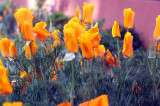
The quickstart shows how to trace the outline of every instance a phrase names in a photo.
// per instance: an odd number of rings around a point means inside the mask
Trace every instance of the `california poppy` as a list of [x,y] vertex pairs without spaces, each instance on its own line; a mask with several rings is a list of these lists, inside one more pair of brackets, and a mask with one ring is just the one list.
[[8,59],[8,54],[11,58],[15,58],[15,57],[17,54],[17,52],[14,42],[13,42],[7,38],[2,38],[0,41],[0,49],[3,57]]
[[86,31],[86,26],[76,17],[75,17],[71,19],[70,20],[67,24],[64,25],[64,30],[71,28],[74,29],[75,37],[77,39],[79,35],[80,35]]
[[34,38],[32,30],[33,28],[33,22],[32,24],[33,18],[31,10],[24,8],[20,8],[19,10],[18,8],[14,15],[15,18],[17,22],[18,26],[22,33],[25,40],[28,41],[32,41]]
[[122,54],[127,57],[132,57],[133,55],[133,37],[130,32],[126,32],[125,36],[124,37],[123,50]]
[[130,9],[132,8],[127,8],[129,9],[124,9],[124,27],[127,29],[132,29],[133,28],[133,24],[134,20],[135,12]]
[[154,32],[153,37],[154,40],[159,42],[160,40],[160,15],[158,15],[158,17],[156,19],[156,24]]
[[21,71],[20,72],[20,78],[25,78],[23,77],[27,76],[27,72],[23,70]]
[[79,43],[82,51],[82,55],[84,59],[89,60],[91,60],[94,56],[93,48],[90,36],[90,32],[89,34],[87,30],[85,33],[81,34],[78,38]]
[[9,102],[5,102],[4,101],[3,106],[23,106],[23,102],[15,102],[11,103]]
[[119,23],[116,21],[115,20],[112,28],[112,36],[114,37],[118,37],[116,38],[121,37],[119,26]]
[[63,30],[64,34],[65,38],[64,36],[65,46],[68,52],[77,53],[79,48],[78,47],[78,43],[76,39],[75,32],[76,31],[72,28],[68,28]]
[[109,106],[108,96],[106,95],[102,95],[98,97],[89,101],[85,102],[80,104],[79,106]]
[[34,28],[33,27],[33,32],[37,34],[36,36],[41,42],[45,42],[49,39],[50,33],[49,31],[45,29],[47,25],[45,22],[39,22],[37,23],[36,24]]
[[4,66],[0,66],[0,94],[3,95],[8,95],[12,93],[13,89],[10,83],[8,76],[8,71]]
[[85,1],[84,4],[82,8],[83,8],[83,21],[86,25],[87,24],[91,25],[93,21],[92,22],[92,17],[94,9],[95,6],[92,4],[87,4]]
[[56,29],[52,32],[51,37],[51,38],[57,40],[55,39],[60,40],[59,36],[57,35],[61,32],[57,29]]

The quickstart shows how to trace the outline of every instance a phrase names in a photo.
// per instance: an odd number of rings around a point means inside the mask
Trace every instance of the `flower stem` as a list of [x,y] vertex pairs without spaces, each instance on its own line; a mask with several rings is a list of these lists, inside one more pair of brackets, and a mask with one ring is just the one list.
[[72,93],[71,98],[71,105],[73,106],[74,104],[74,61],[73,59],[71,63],[72,67],[72,79],[71,92]]
[[120,63],[120,59],[119,48],[119,39],[117,37],[117,46],[118,52],[117,50],[118,57],[118,61],[119,67],[121,67]]

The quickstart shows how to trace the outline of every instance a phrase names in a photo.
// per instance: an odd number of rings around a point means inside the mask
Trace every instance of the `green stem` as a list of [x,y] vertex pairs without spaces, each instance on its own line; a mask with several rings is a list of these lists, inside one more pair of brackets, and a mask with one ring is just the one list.
[[118,52],[117,50],[118,58],[118,62],[120,68],[120,60],[119,47],[119,39],[117,37],[117,44]]
[[73,59],[71,63],[72,65],[72,82],[71,89],[72,93],[71,98],[71,105],[73,106],[74,104],[74,61]]
[[10,97],[6,96],[6,101],[9,102],[9,98]]

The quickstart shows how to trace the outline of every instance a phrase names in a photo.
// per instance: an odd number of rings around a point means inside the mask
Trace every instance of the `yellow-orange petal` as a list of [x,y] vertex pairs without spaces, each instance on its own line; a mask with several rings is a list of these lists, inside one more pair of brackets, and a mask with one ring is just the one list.
[[47,25],[46,22],[38,22],[37,24],[36,22],[35,28],[44,29],[45,29]]
[[79,7],[77,7],[75,11],[76,17],[78,17],[79,20]]
[[9,49],[11,41],[7,38],[2,38],[0,41],[0,48],[2,55],[4,58],[8,58],[7,54],[6,54],[7,52],[9,56]]
[[32,25],[33,18],[31,10],[24,8],[20,8],[19,10],[18,8],[14,15],[15,18],[18,24],[20,30],[22,31],[22,28],[25,21],[29,21],[27,22],[31,23],[31,27]]
[[1,59],[0,62],[0,66],[3,66],[3,63]]
[[134,20],[135,12],[130,9],[132,8],[127,8],[129,9],[124,9],[124,27],[127,29],[132,29],[133,28],[133,24]]
[[154,40],[159,42],[160,40],[160,15],[158,15],[158,17],[156,19],[156,24],[154,32],[153,37]]
[[9,54],[11,57],[12,58],[13,57],[14,59],[17,55],[17,52],[14,42],[11,42],[10,45],[9,50]]
[[56,29],[52,32],[51,37],[51,39],[54,39],[57,40],[55,39],[60,40],[59,36],[57,35],[61,32],[57,29]]
[[3,95],[8,95],[12,93],[13,89],[11,85],[8,77],[8,73],[7,69],[3,66],[0,66],[0,94]]
[[96,58],[98,56],[103,57],[105,53],[105,49],[104,45],[100,45],[95,49],[94,50],[94,54]]
[[119,26],[119,23],[116,21],[115,20],[112,28],[112,36],[114,37],[118,37],[116,38],[121,37]]
[[23,102],[15,102],[11,103],[9,102],[5,102],[4,101],[3,106],[23,106]]
[[33,30],[32,24],[28,21],[24,21],[22,29],[22,33],[24,38],[24,40],[29,41],[35,40],[34,39],[34,37],[32,29]]
[[83,8],[83,21],[86,25],[87,24],[91,25],[93,21],[92,18],[93,13],[94,9],[95,6],[92,4],[87,4],[85,1],[84,4],[82,8]]
[[115,65],[115,60],[110,51],[109,50],[108,48],[106,52],[107,53],[106,56],[105,61],[109,63],[111,67],[114,67]]
[[71,103],[69,102],[65,102],[63,103],[56,105],[58,106],[71,106]]
[[89,60],[91,60],[94,56],[93,48],[92,43],[90,38],[90,34],[86,31],[85,33],[81,34],[78,38],[79,43],[82,51],[82,55],[84,59]]
[[23,77],[27,76],[27,72],[23,70],[24,71],[20,71],[20,78],[25,78]]
[[126,32],[125,36],[124,37],[123,49],[122,54],[127,57],[132,57],[133,55],[133,37],[130,32]]

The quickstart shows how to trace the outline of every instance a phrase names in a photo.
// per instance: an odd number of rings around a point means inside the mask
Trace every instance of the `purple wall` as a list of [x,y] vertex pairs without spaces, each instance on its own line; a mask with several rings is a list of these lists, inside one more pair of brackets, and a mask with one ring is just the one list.
[[[126,8],[132,8],[133,11],[135,11],[135,15],[134,26],[136,31],[142,35],[142,37],[141,38],[144,43],[145,48],[149,48],[149,39],[151,38],[153,42],[153,40],[152,38],[156,22],[156,18],[160,13],[160,1],[152,0],[57,0],[56,3],[56,10],[59,11],[65,11],[63,12],[67,15],[73,15],[75,14],[75,10],[77,6],[82,7],[83,3],[84,2],[91,3],[95,5],[95,8],[93,16],[94,20],[98,20],[104,18],[106,18],[106,21],[104,26],[107,28],[111,28],[115,20],[120,22],[120,24],[123,24],[123,9]],[[30,6],[30,4],[26,5],[26,2],[27,0],[12,0],[14,1],[25,6]],[[50,0],[52,3],[52,1],[55,2],[55,0]],[[23,1],[24,2],[19,2],[19,1]],[[29,1],[31,0],[28,0]],[[33,1],[35,0],[32,0]],[[82,8],[81,9],[82,11]]]

